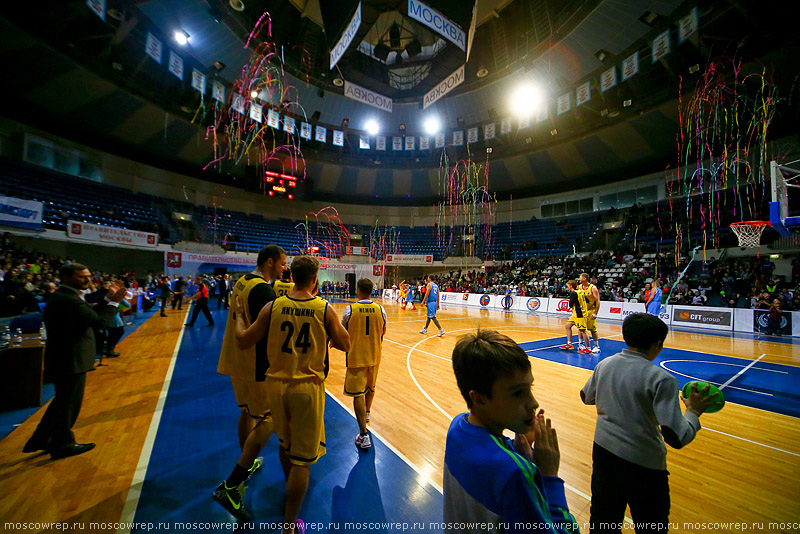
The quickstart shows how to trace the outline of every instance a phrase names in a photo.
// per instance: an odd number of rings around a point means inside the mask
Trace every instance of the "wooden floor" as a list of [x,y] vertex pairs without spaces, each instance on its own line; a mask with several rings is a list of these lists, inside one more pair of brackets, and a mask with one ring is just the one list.
[[[74,430],[79,441],[97,442],[96,452],[51,463],[48,455],[26,455],[19,452],[41,417],[43,408],[0,443],[0,522],[119,521],[178,338],[185,312],[171,312],[167,320],[154,315],[118,346],[123,355],[88,376],[84,407]],[[722,412],[701,417],[704,428],[687,448],[668,452],[671,487],[673,532],[739,532],[742,528],[697,525],[703,523],[747,523],[750,531],[789,532],[798,528],[770,528],[769,523],[800,521],[800,419],[729,403]],[[441,487],[445,437],[451,418],[466,409],[454,380],[449,356],[458,336],[479,326],[500,330],[521,343],[562,336],[564,318],[491,311],[449,306],[438,314],[447,334],[441,338],[417,333],[424,323],[424,311],[401,311],[397,304],[385,302],[389,320],[371,425],[372,429],[412,463],[421,475]],[[585,369],[534,358],[535,396],[558,430],[562,456],[560,473],[568,485],[567,500],[580,525],[588,522],[592,440],[596,415],[594,409],[580,403],[579,390],[591,374]],[[793,366],[800,366],[800,345],[691,333],[672,332],[666,344],[670,347],[749,359],[766,354],[762,361]],[[344,354],[332,350],[328,392],[350,408],[353,400],[343,395]],[[599,324],[601,338],[621,339],[619,323]],[[37,528],[24,532],[56,532],[60,529]],[[334,305],[341,312],[345,304]]]

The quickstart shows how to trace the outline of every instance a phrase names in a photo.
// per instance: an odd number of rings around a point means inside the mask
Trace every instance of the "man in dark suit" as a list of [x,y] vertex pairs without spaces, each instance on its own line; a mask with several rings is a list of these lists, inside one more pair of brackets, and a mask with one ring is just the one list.
[[71,429],[77,419],[82,403],[87,372],[93,370],[96,350],[94,329],[104,327],[117,311],[119,302],[125,297],[126,288],[116,285],[110,286],[107,296],[99,303],[91,305],[83,299],[83,290],[89,288],[93,277],[86,266],[74,262],[63,266],[60,271],[61,287],[49,297],[43,316],[48,335],[45,351],[45,372],[54,383],[55,395],[33,435],[23,448],[23,452],[49,451],[53,460],[84,453],[94,448],[95,443],[77,444]]

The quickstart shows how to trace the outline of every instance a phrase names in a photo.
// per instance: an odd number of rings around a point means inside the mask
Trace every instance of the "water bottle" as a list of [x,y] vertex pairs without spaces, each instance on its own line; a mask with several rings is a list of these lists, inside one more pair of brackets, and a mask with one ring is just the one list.
[[43,343],[45,342],[47,338],[47,334],[45,325],[43,322],[40,327],[39,334],[40,341]]
[[14,346],[18,347],[22,345],[22,332],[21,328],[17,328],[14,334],[13,341]]
[[6,346],[10,345],[11,341],[11,334],[10,330],[8,326],[4,326],[2,332],[2,345]]

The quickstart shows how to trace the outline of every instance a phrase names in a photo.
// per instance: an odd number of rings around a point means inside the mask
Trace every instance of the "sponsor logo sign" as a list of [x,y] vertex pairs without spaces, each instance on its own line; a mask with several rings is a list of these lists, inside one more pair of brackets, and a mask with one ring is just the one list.
[[361,15],[361,4],[360,1],[353,16],[340,39],[333,48],[330,53],[330,69],[333,69],[345,52],[354,38],[362,20]]
[[383,274],[383,265],[373,265],[373,276],[382,276]]
[[464,293],[463,297],[463,301],[467,301],[469,296],[469,293]]
[[465,66],[462,65],[438,84],[430,91],[425,96],[423,102],[423,109],[425,109],[459,85],[464,82]]
[[457,46],[463,51],[466,51],[466,34],[459,26],[437,11],[424,3],[414,0],[409,0],[408,5],[408,16],[413,19],[432,29],[449,40]]
[[678,308],[676,307],[673,312],[673,322],[689,323],[694,324],[704,324],[724,326],[730,326],[732,319],[732,311],[719,311],[703,310],[687,308]]
[[157,247],[157,234],[124,229],[115,227],[95,225],[93,224],[75,221],[68,221],[68,236],[73,239],[103,243],[126,245],[153,248]]
[[345,89],[344,96],[351,99],[359,101],[366,104],[391,113],[393,108],[393,102],[391,98],[379,94],[345,80]]
[[502,308],[507,310],[511,309],[512,306],[514,301],[512,296],[508,295],[507,295],[502,298],[501,302]]
[[569,304],[569,299],[561,299],[558,303],[556,309],[557,312],[571,312],[572,310]]
[[482,295],[479,302],[481,306],[488,306],[490,302],[490,296],[488,295]]
[[609,308],[609,313],[614,314],[621,314],[622,312],[622,307],[613,307],[613,306]]
[[433,264],[432,255],[417,255],[395,254],[390,254],[386,256],[385,263],[390,264],[417,264],[421,263],[428,264]]
[[448,300],[447,299],[447,294],[442,294],[441,300],[444,301]]
[[171,268],[180,268],[182,265],[182,252],[167,252],[167,266]]
[[[769,311],[765,310],[754,310],[754,318],[753,331],[759,333],[766,333],[769,327]],[[780,335],[792,336],[792,318],[790,312],[782,312],[779,328],[776,330]]]
[[540,300],[538,298],[532,297],[534,298],[529,298],[526,303],[526,305],[529,311],[536,311],[540,308],[541,304]]

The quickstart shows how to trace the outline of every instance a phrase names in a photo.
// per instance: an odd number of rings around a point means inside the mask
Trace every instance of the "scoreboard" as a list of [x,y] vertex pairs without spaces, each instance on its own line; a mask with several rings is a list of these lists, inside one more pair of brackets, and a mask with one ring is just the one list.
[[271,171],[265,171],[265,187],[268,195],[272,197],[283,197],[291,200],[295,198],[297,188],[299,180],[293,176]]

